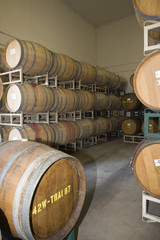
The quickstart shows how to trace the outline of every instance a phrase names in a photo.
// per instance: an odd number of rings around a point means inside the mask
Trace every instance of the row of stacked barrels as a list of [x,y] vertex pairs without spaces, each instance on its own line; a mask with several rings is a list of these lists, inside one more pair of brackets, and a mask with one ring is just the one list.
[[118,117],[113,117],[107,118],[99,117],[96,119],[84,119],[75,121],[60,121],[56,124],[39,124],[35,123],[29,124],[24,124],[23,127],[15,127],[11,128],[7,126],[2,126],[0,130],[1,141],[9,141],[26,139],[26,140],[38,142],[46,144],[50,146],[57,145],[65,145],[79,139],[87,139],[93,136],[100,136],[105,134],[119,131],[121,128],[121,124],[124,118]]
[[35,75],[41,75],[45,73],[49,73],[49,77],[53,77],[57,76],[59,81],[66,81],[74,79],[77,80],[81,80],[81,83],[85,84],[89,84],[96,83],[97,86],[106,86],[109,88],[124,90],[127,84],[126,79],[121,76],[115,74],[115,73],[108,71],[104,68],[100,67],[95,67],[88,63],[75,60],[68,56],[63,54],[53,52],[49,50],[43,46],[39,44],[34,42],[16,39],[11,39],[6,43],[5,50],[1,49],[0,54],[0,71],[6,71],[8,67],[10,69],[15,69],[21,67],[24,74],[32,76]]
[[[133,161],[133,166],[134,174],[140,186],[150,195],[156,198],[160,199],[160,143],[159,138],[150,138],[146,139],[139,144],[135,150],[132,157]],[[134,91],[139,100],[148,108],[156,112],[160,112],[160,68],[159,64],[160,60],[160,51],[157,50],[144,58],[137,68],[134,75],[133,83],[134,87]],[[144,21],[150,20],[160,22],[160,7],[159,0],[151,0],[145,1],[133,0],[136,15],[139,24],[143,27],[144,25]],[[156,40],[160,41],[160,28],[149,30],[150,37]],[[146,22],[145,25],[151,24],[152,23]]]
[[41,85],[28,83],[20,84],[12,84],[7,87],[2,97],[1,104],[0,108],[1,112],[5,112],[9,111],[14,113],[22,111],[26,114],[27,113],[41,113],[49,111],[57,111],[60,113],[64,113],[82,110],[84,112],[96,109],[101,110],[105,109],[108,110],[116,110],[120,109],[121,105],[121,99],[114,95],[108,95],[104,93],[93,93],[88,91],[82,90],[78,90],[74,91],[69,89],[61,88],[54,88],[46,87]]

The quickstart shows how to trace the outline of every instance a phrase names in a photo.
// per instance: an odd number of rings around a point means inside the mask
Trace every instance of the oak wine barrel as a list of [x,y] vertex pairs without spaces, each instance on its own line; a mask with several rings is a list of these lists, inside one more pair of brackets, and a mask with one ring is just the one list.
[[108,109],[111,110],[119,110],[121,106],[121,99],[119,97],[112,95],[108,95],[110,99],[111,103]]
[[[160,21],[160,9],[159,0],[149,0],[145,1],[141,0],[133,0],[134,7],[135,13],[139,24],[143,29],[144,23],[144,21],[149,21],[147,20],[156,21]],[[159,40],[160,38],[160,28],[156,29],[153,29],[149,31],[150,37],[155,38],[153,39]],[[149,25],[149,23],[146,24]]]
[[75,130],[75,128],[71,122],[67,121],[60,121],[56,124],[52,124],[50,125],[54,133],[54,144],[62,145],[66,145],[66,144],[70,143],[75,140],[76,135]]
[[61,113],[71,112],[77,109],[80,103],[79,102],[79,98],[76,91],[74,91],[67,89],[62,88],[54,89],[55,88],[51,89],[54,99],[53,105],[51,109],[51,111],[59,111],[57,112]]
[[129,79],[130,83],[130,84],[133,88],[134,86],[134,75],[133,73],[130,77],[130,81]]
[[95,109],[96,103],[96,98],[95,94],[92,93],[88,91],[80,90],[81,91],[77,91],[78,96],[79,100],[79,104],[78,105],[77,110],[88,111]]
[[90,84],[95,82],[96,78],[96,68],[91,65],[91,64],[83,62],[80,62],[76,61],[77,67],[77,74],[75,78],[77,80],[81,80],[82,83],[86,84]]
[[117,75],[119,80],[119,84],[118,89],[121,91],[125,90],[127,86],[128,82],[127,82],[126,78],[122,77],[124,76],[118,75]]
[[74,79],[77,74],[77,65],[74,60],[70,57],[66,55],[62,54],[56,53],[51,52],[53,60],[53,63],[51,68],[49,72],[50,77],[55,77],[57,75],[58,80],[62,81],[66,81]]
[[11,129],[11,127],[9,126],[1,126],[0,129],[0,142],[4,142],[8,141],[9,133]]
[[9,69],[6,63],[5,54],[5,50],[1,48],[0,49],[0,72],[5,72],[9,71]]
[[100,110],[102,110],[109,109],[111,105],[111,100],[108,95],[107,95],[103,93],[95,93],[96,98],[96,102],[95,109]]
[[96,86],[109,86],[111,80],[109,72],[103,68],[99,67],[96,67],[96,73],[97,71],[96,76],[96,81],[95,79]]
[[7,87],[4,87],[3,83],[5,82],[9,82],[9,76],[7,75],[5,76],[0,76],[0,100],[1,100],[6,88]]
[[110,128],[109,126],[108,132],[112,133],[110,132],[116,132],[120,130],[121,130],[121,124],[123,120],[123,118],[119,117],[109,117],[108,119],[110,123]]
[[13,84],[8,87],[7,92],[7,107],[10,112],[17,112],[22,111],[25,113],[41,113],[49,111],[52,108],[54,100],[53,95],[50,89],[46,87],[36,84],[32,84],[27,83],[23,84]]
[[160,140],[158,139],[148,139],[150,140],[143,141],[136,150],[133,156],[133,168],[135,177],[142,188],[143,189],[150,195],[156,198],[160,199]]
[[8,113],[9,112],[7,108],[7,94],[8,88],[6,87],[4,88],[3,89],[3,93],[2,97],[0,101],[0,112],[4,113]]
[[7,42],[6,47],[6,61],[10,68],[15,69],[19,67],[22,67],[23,73],[27,75],[36,75],[43,74],[50,71],[53,61],[52,55],[50,51],[46,48],[43,46],[39,44],[34,42],[16,39],[12,39]]
[[86,139],[92,136],[95,136],[97,131],[96,129],[97,129],[96,123],[95,120],[91,119],[81,119],[83,120],[78,120],[76,121],[79,126],[80,130],[80,134],[79,139]]
[[121,83],[119,78],[117,74],[116,76],[116,74],[112,72],[108,72],[110,77],[110,83],[108,87],[112,89],[116,89],[119,88]]
[[35,123],[31,124],[32,123],[23,125],[23,127],[16,127],[12,128],[12,129],[9,134],[9,141],[26,139],[30,141],[33,141],[42,143],[46,144],[50,146],[52,146],[55,140],[55,136],[53,130],[50,125],[45,124],[41,124]]
[[142,104],[136,96],[135,93],[128,93],[124,95],[121,100],[121,104],[124,109],[129,110],[137,110],[141,108]]
[[156,111],[160,111],[160,68],[159,64],[160,60],[160,51],[155,51],[157,52],[152,53],[143,59],[136,70],[134,80],[134,90],[137,96],[142,103],[149,108],[154,110]]
[[[149,118],[148,132],[151,133],[158,133],[158,129],[159,123],[158,122],[158,118]],[[141,126],[141,130],[144,134],[144,121]]]
[[[6,234],[11,230],[12,236],[22,239],[38,239],[36,240],[45,239],[60,240],[65,238],[74,226],[80,214],[84,200],[85,194],[85,178],[84,171],[80,163],[76,158],[42,144],[27,141],[23,142],[19,141],[0,143],[0,151],[4,153],[0,157],[1,166],[0,167],[0,202],[1,210],[0,214],[5,216],[4,223],[0,215],[1,227]],[[9,239],[14,239],[10,237]]]
[[129,135],[137,134],[137,133],[141,132],[141,125],[142,123],[140,119],[136,118],[129,118],[125,119],[122,123],[122,132],[123,130],[124,134]]
[[96,130],[95,135],[101,135],[105,134],[109,131],[110,127],[110,122],[108,118],[98,117],[95,121],[96,126],[97,128],[97,132]]

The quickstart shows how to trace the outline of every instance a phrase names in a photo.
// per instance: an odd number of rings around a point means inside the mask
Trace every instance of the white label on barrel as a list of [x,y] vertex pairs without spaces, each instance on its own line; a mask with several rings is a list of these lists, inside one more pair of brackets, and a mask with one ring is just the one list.
[[156,159],[154,160],[155,164],[156,167],[160,167],[160,159]]
[[12,99],[16,99],[16,94],[14,93],[11,95]]
[[130,101],[132,99],[128,98],[127,97],[127,101]]
[[149,127],[152,128],[152,124],[149,124]]
[[14,48],[10,50],[10,54],[13,55],[16,53],[16,49]]
[[127,126],[131,126],[131,124],[129,123],[127,123]]
[[13,137],[12,140],[18,140],[18,138],[17,137]]

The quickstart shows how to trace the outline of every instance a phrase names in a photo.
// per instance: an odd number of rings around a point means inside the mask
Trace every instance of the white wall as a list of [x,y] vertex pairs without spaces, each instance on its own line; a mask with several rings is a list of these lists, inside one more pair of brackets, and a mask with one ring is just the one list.
[[[135,15],[130,16],[108,24],[95,28],[59,0],[1,0],[1,12],[0,16],[1,28],[0,30],[10,34],[18,38],[38,42],[53,51],[66,54],[78,60],[88,62],[94,65],[98,65],[104,67],[109,70],[122,75],[129,80],[129,78],[136,68],[138,64],[143,58],[143,33],[138,24]],[[10,38],[0,34],[0,43],[4,43]],[[133,91],[129,83],[127,91]]]
[[[96,64],[96,29],[90,24],[58,0],[1,0],[1,7],[0,20],[1,26],[0,30],[18,38],[37,42],[43,45],[49,49],[56,52],[66,54],[78,60],[82,61],[86,61],[94,65]],[[0,33],[0,43],[5,43],[9,38],[4,36]]]
[[[136,19],[135,15],[131,15],[131,16],[112,22],[109,24],[103,25],[97,28],[97,65],[104,67],[108,70],[115,72],[123,76],[129,80],[130,77],[134,72],[140,61],[144,58],[143,53],[143,32],[140,28]],[[128,83],[127,92],[133,92],[132,87]]]

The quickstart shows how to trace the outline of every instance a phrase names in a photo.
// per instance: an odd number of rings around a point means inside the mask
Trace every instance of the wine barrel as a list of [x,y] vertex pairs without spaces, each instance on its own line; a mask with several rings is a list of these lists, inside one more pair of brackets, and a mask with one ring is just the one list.
[[124,109],[129,110],[137,110],[141,108],[142,104],[139,100],[134,93],[128,93],[124,95],[121,100],[121,104]]
[[129,118],[125,119],[122,123],[122,132],[123,130],[124,134],[131,135],[139,133],[141,130],[141,120],[137,118],[134,118],[130,119],[132,118]]
[[4,142],[8,141],[9,133],[11,128],[9,127],[11,126],[1,126],[0,129],[0,142]]
[[46,239],[61,240],[69,233],[74,226],[78,218],[81,211],[85,195],[85,178],[83,169],[79,161],[75,158],[64,153],[39,143],[35,143],[27,141],[23,142],[19,141],[0,143],[0,150],[2,153],[0,159],[1,164],[0,167],[0,202],[1,210],[7,221],[2,222],[2,217],[1,220],[1,229],[3,228],[7,232],[9,228],[13,236],[22,239]]
[[110,99],[111,103],[108,109],[111,110],[119,110],[121,106],[121,99],[119,97],[112,95],[108,95],[109,99]]
[[159,67],[160,55],[160,50],[156,52],[152,53],[143,59],[136,70],[134,80],[134,90],[137,96],[142,103],[149,108],[158,111],[160,111],[160,73]]
[[[151,133],[158,133],[158,127],[159,123],[158,122],[158,118],[149,118],[148,132]],[[141,130],[144,134],[144,121],[141,126]]]
[[74,122],[70,121],[70,123],[73,127],[74,129],[73,133],[74,131],[74,140],[79,139],[81,134],[81,130],[79,125],[78,125],[77,121]]
[[9,71],[9,69],[6,63],[5,56],[5,50],[1,48],[0,49],[0,72],[5,72]]
[[95,93],[96,98],[96,102],[95,109],[100,110],[102,110],[109,109],[111,105],[111,99],[106,94],[102,93]]
[[92,93],[87,91],[81,90],[79,91],[77,91],[78,96],[79,100],[79,104],[77,108],[77,110],[88,111],[95,109],[96,103],[96,98],[95,94]]
[[119,88],[121,83],[119,78],[115,73],[111,72],[109,72],[110,78],[110,83],[108,87],[112,89],[116,89]]
[[58,89],[51,89],[54,99],[53,105],[51,111],[58,111],[60,113],[72,112],[72,111],[76,110],[79,104],[79,98],[76,92],[68,89],[60,88]]
[[7,108],[7,96],[8,88],[4,88],[2,97],[0,101],[0,112],[4,113],[8,113],[9,112]]
[[54,144],[62,145],[66,145],[66,144],[70,143],[76,139],[76,137],[75,128],[71,122],[67,121],[59,121],[58,124],[53,124],[49,125],[51,126],[54,133],[55,138],[54,140]]
[[118,89],[121,91],[125,90],[125,88],[126,88],[128,83],[126,79],[122,76],[121,75],[117,75],[117,76],[119,80],[119,84]]
[[10,68],[14,69],[20,67],[22,67],[23,71],[24,74],[29,75],[34,75],[43,74],[50,71],[53,61],[52,55],[50,51],[41,45],[37,43],[29,41],[22,40],[16,39],[12,39],[7,42],[6,47],[6,61]]
[[96,130],[95,135],[102,135],[108,132],[110,128],[110,122],[108,118],[98,117],[95,121],[95,123],[97,127],[97,132]]
[[[144,23],[144,21],[149,21],[147,20],[156,21],[160,21],[160,9],[159,0],[149,0],[145,1],[137,0],[133,0],[133,1],[135,12],[139,24],[143,29]],[[154,29],[149,31],[150,38],[151,37],[155,39],[158,40],[160,39],[160,28],[156,29]],[[149,25],[149,23],[146,24]]]
[[160,140],[158,139],[148,139],[150,140],[143,141],[139,147],[136,150],[133,157],[133,168],[135,177],[142,188],[143,189],[150,195],[159,199],[160,199],[160,162],[159,158],[160,152],[159,154],[160,144]]
[[66,55],[62,54],[54,53],[52,52],[53,63],[51,68],[49,72],[50,77],[55,77],[57,75],[58,80],[62,81],[66,81],[74,79],[77,74],[77,65],[73,59]]
[[96,78],[96,68],[89,64],[90,63],[80,62],[76,61],[77,67],[77,74],[75,78],[77,80],[81,80],[82,83],[86,84],[90,84],[95,82]]
[[86,139],[92,136],[95,136],[97,131],[96,129],[97,127],[95,121],[91,119],[83,119],[81,120],[77,120],[77,124],[79,125],[80,130],[80,134],[79,139]]
[[130,77],[130,81],[129,79],[130,83],[130,84],[133,88],[134,86],[134,75],[133,73]]
[[3,83],[5,82],[9,82],[9,76],[8,75],[6,76],[0,76],[0,100],[1,100],[6,88],[7,87],[4,87]]
[[100,67],[96,67],[96,73],[97,71],[96,76],[96,81],[95,79],[96,86],[109,86],[111,80],[109,72],[105,70],[106,69]]
[[16,127],[12,128],[12,129],[9,134],[9,141],[26,139],[30,141],[33,141],[43,143],[48,145],[51,146],[53,145],[54,141],[55,138],[54,133],[52,129],[49,125],[45,124],[41,124],[35,123],[33,124],[27,124],[22,126],[24,127]]
[[13,84],[8,87],[7,92],[7,107],[10,112],[17,112],[22,111],[25,113],[38,113],[45,112],[49,111],[52,107],[54,102],[53,95],[50,89],[46,87],[40,85],[34,84],[30,84],[27,83],[23,84]]
[[120,130],[121,128],[121,126],[122,118],[118,117],[112,117],[108,118],[108,119],[110,123],[110,126],[108,130],[108,132],[116,132]]

